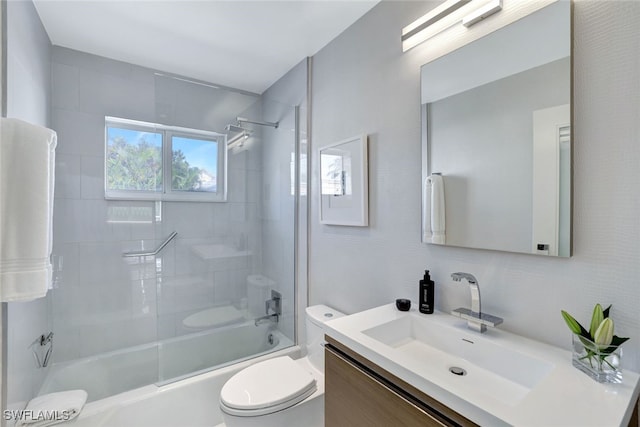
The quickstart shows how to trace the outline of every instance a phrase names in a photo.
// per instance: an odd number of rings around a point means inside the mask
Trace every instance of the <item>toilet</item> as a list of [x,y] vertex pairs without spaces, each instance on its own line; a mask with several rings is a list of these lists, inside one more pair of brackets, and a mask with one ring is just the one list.
[[296,360],[286,356],[269,359],[250,366],[237,373],[226,382],[220,393],[220,406],[226,427],[279,427],[291,425],[302,425],[310,427],[324,427],[324,350],[321,345],[324,339],[324,323],[329,320],[344,316],[344,314],[324,305],[317,305],[306,308],[307,356]]

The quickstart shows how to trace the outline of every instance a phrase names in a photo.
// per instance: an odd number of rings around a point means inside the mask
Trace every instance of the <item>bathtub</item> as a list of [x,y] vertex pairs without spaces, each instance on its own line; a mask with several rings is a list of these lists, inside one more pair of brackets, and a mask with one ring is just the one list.
[[219,393],[225,382],[233,375],[250,364],[272,357],[287,355],[296,358],[300,356],[300,348],[270,325],[261,325],[257,327],[251,322],[239,326],[227,327],[118,351],[106,354],[52,366],[39,394],[72,389],[85,389],[90,397],[79,417],[68,424],[78,427],[146,427],[168,427],[215,426],[223,422],[218,405]]

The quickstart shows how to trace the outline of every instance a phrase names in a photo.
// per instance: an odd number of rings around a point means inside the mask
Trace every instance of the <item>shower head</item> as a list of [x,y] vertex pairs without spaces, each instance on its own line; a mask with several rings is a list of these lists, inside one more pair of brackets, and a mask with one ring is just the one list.
[[227,142],[227,148],[232,148],[236,146],[243,146],[245,141],[250,137],[251,133],[247,131],[238,134],[232,138],[230,138]]
[[245,132],[249,132],[251,131],[247,129],[237,125],[235,125],[229,124],[225,126],[225,131],[230,132],[236,133],[241,132],[239,133]]
[[227,148],[232,148],[237,146],[242,147],[247,139],[253,134],[253,130],[242,127],[239,122],[235,125],[231,124],[225,125],[225,130],[228,134],[229,137],[232,133],[237,134],[227,140]]

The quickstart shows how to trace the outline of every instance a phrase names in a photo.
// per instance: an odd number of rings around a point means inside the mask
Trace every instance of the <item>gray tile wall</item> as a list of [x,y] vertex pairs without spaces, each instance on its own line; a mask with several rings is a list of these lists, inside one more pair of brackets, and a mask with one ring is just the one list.
[[[187,333],[181,322],[186,316],[208,307],[229,304],[239,305],[246,294],[246,276],[261,269],[261,238],[259,216],[260,184],[260,143],[229,158],[229,203],[144,202],[108,201],[104,199],[104,116],[111,116],[222,132],[225,125],[242,113],[260,114],[259,97],[196,85],[159,76],[144,68],[54,46],[52,70],[53,87],[52,122],[59,135],[59,144],[56,179],[58,183],[54,216],[54,255],[62,266],[56,273],[59,280],[52,294],[52,309],[56,343],[55,362],[62,362]],[[251,256],[230,257],[226,262],[200,259],[193,251],[193,245],[216,244],[234,247],[241,239],[247,240]],[[122,258],[123,251],[153,248],[174,230],[179,236],[156,258]],[[121,222],[133,210],[147,216],[145,223]]]

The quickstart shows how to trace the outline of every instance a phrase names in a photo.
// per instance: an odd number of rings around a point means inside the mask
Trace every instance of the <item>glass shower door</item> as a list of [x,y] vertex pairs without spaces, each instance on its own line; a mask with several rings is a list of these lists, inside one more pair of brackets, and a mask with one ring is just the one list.
[[[294,122],[290,122],[287,130],[242,123],[243,137],[230,145],[226,151],[227,200],[214,202],[162,201],[161,206],[162,220],[157,234],[168,235],[176,230],[177,238],[157,257],[157,277],[158,383],[163,384],[272,351],[293,344],[293,282],[293,221],[276,229],[271,227],[277,220],[269,213],[274,209],[279,211],[292,210],[282,214],[281,221],[294,217],[289,169],[291,163],[290,150],[295,144]],[[156,77],[157,115],[171,125],[216,132],[228,129],[228,141],[236,137],[238,116],[262,120],[262,103],[260,97],[218,88],[198,86],[183,80]],[[270,317],[255,321],[266,314],[266,302],[275,290],[288,298],[282,300],[288,311],[288,316]],[[184,153],[188,168],[198,164],[197,154]],[[286,147],[285,151],[275,154],[274,146]],[[282,280],[281,269],[290,269]],[[286,166],[286,175],[280,168]]]

